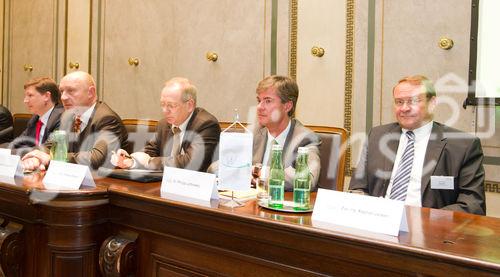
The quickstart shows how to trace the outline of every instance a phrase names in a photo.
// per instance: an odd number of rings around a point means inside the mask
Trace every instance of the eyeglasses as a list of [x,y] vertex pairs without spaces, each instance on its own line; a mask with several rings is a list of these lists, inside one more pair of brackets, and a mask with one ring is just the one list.
[[174,103],[170,102],[164,103],[166,102],[161,102],[160,105],[163,108],[169,110],[174,110],[178,108],[180,104],[181,103]]
[[396,107],[403,107],[405,103],[409,106],[415,106],[422,102],[423,101],[425,101],[425,95],[424,97],[420,96],[414,96],[416,97],[406,98],[407,99],[400,98],[394,99],[394,103]]

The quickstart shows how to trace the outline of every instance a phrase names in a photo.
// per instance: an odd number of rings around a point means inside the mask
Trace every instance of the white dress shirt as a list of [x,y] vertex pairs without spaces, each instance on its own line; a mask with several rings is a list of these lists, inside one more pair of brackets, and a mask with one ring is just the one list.
[[[421,181],[427,147],[428,142],[432,131],[433,121],[430,122],[412,131],[415,133],[414,156],[410,179],[407,190],[407,194],[405,202],[405,205],[416,206],[421,207]],[[392,188],[392,184],[402,156],[408,142],[406,135],[407,129],[404,129],[400,137],[399,144],[391,176],[391,179],[385,197],[389,199]]]
[[86,110],[80,117],[81,122],[80,129],[80,133],[85,129],[95,108],[96,104],[95,102],[91,107]]
[[[180,130],[180,140],[179,142],[182,146],[183,139],[187,129],[187,126],[193,114],[193,112],[191,112],[191,113],[185,121],[178,126],[172,125],[172,132],[174,127],[178,127]],[[181,147],[181,153],[183,153],[183,149]]]
[[267,167],[269,160],[269,158],[272,147],[273,140],[276,140],[278,144],[284,147],[285,142],[291,127],[291,121],[290,119],[287,126],[277,137],[273,137],[268,130],[267,135],[267,141],[265,153],[264,153],[262,165]]

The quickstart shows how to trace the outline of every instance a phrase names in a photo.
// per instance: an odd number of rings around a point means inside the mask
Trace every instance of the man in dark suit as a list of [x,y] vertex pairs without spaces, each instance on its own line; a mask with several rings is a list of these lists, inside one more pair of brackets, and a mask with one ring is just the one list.
[[6,143],[10,142],[13,138],[13,120],[12,116],[10,112],[7,108],[2,105],[0,105],[0,144]]
[[[105,103],[97,101],[97,96],[95,83],[91,75],[85,72],[77,71],[68,74],[62,78],[59,88],[61,93],[61,100],[65,110],[61,117],[60,130],[67,131],[69,141],[68,152],[68,161],[74,163],[87,165],[94,169],[104,166],[110,166],[109,161],[111,156],[111,152],[117,150],[121,147],[126,147],[127,141],[127,132],[118,115],[108,106]],[[47,167],[50,161],[50,155],[43,151],[35,150],[23,156],[23,164],[26,170],[32,170],[37,168],[44,169]],[[49,138],[45,145],[49,149],[52,147],[53,143]]]
[[295,81],[288,77],[282,76],[274,75],[267,77],[260,81],[256,89],[257,97],[257,116],[259,127],[254,131],[253,152],[253,164],[259,163],[265,166],[271,164],[271,150],[273,141],[283,146],[283,165],[285,169],[285,190],[289,191],[293,190],[293,180],[295,173],[295,163],[297,152],[299,147],[307,147],[309,151],[308,165],[312,176],[311,190],[315,190],[318,181],[320,170],[320,160],[319,147],[321,143],[321,139],[313,131],[302,125],[300,121],[295,118],[295,111],[299,94],[299,90]]
[[371,130],[364,148],[358,165],[350,183],[350,190],[359,191],[374,196],[404,201],[407,205],[446,209],[484,215],[486,211],[484,187],[484,171],[482,163],[483,155],[479,139],[473,136],[433,121],[433,110],[436,104],[436,93],[432,82],[425,77],[417,75],[404,78],[393,88],[394,106],[394,112],[398,122],[376,127]]
[[24,151],[30,150],[34,147],[38,147],[44,144],[51,133],[59,128],[61,115],[64,110],[63,106],[59,104],[60,95],[58,87],[53,79],[46,77],[31,79],[24,86],[25,94],[24,103],[33,115],[27,124],[27,127],[20,136],[11,143],[11,148],[16,149],[24,148],[20,151],[17,151],[17,155]]
[[125,150],[121,149],[113,156],[114,163],[120,168],[136,168],[161,169],[165,166],[201,171],[206,171],[211,162],[214,151],[219,141],[220,133],[220,127],[216,118],[205,110],[196,106],[196,97],[197,91],[195,86],[191,84],[189,80],[182,78],[174,78],[167,81],[161,93],[160,102],[164,117],[158,124],[155,137],[149,141],[142,152],[136,152],[129,155]]

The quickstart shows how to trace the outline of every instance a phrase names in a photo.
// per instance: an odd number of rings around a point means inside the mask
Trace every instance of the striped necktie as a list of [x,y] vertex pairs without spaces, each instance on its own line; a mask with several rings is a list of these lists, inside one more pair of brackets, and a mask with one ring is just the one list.
[[404,151],[398,167],[397,172],[394,178],[390,195],[390,199],[405,201],[413,163],[414,156],[414,152],[415,134],[411,131],[407,131],[406,134],[408,141]]

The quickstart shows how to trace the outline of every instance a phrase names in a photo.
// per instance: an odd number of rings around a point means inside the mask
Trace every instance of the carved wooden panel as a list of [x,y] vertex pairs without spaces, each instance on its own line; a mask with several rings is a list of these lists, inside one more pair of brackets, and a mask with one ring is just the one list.
[[135,241],[137,238],[137,234],[127,235],[122,234],[120,235],[108,237],[101,245],[99,256],[99,266],[101,274],[105,276],[126,276],[135,275],[136,267],[136,245]]
[[[304,123],[308,124],[344,127],[344,105],[346,58],[345,60],[346,20],[346,0],[339,1],[321,0],[298,1],[297,40],[297,80],[300,90],[297,111],[297,117]],[[324,50],[324,54],[316,56],[311,53],[313,47]],[[317,113],[321,109],[321,116]]]
[[0,276],[22,276],[22,269],[24,258],[24,251],[25,247],[24,234],[22,233],[23,225],[12,222],[6,224],[3,223],[0,228]]

